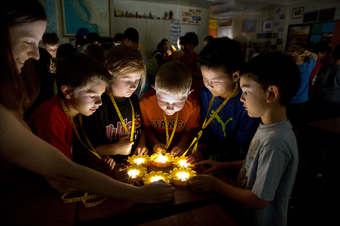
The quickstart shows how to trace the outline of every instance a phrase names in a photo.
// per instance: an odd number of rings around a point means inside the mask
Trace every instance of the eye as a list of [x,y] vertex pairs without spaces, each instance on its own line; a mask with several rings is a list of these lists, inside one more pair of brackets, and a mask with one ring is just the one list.
[[34,42],[29,42],[25,41],[26,44],[28,45],[32,45],[33,43]]

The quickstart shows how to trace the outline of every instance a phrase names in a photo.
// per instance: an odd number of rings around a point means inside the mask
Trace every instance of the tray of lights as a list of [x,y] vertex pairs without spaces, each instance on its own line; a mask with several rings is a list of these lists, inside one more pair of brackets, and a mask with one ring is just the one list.
[[196,171],[195,171],[190,168],[186,168],[180,167],[182,168],[174,168],[174,169],[169,171],[170,177],[170,182],[175,184],[176,185],[182,186],[186,186],[190,177],[196,176]]
[[151,154],[150,160],[151,158],[151,164],[157,167],[163,168],[171,166],[174,158],[174,155],[170,155],[169,153],[164,153],[158,154],[160,153],[156,153],[152,155]]
[[142,177],[144,184],[147,184],[159,181],[159,180],[163,180],[165,182],[169,184],[170,182],[170,178],[169,173],[164,173],[161,171],[156,171],[158,172],[152,171],[152,172],[145,174],[143,178]]
[[181,157],[176,157],[173,159],[172,166],[175,168],[182,168],[180,167],[187,168],[194,168],[195,166],[195,164],[193,164],[187,163],[187,157],[185,156],[179,156]]
[[127,167],[127,173],[129,177],[128,182],[131,183],[140,183],[138,182],[142,181],[143,176],[147,173],[147,168],[146,168],[141,165],[131,165]]
[[151,161],[150,157],[148,156],[150,155],[141,155],[143,156],[136,155],[132,155],[131,157],[129,156],[127,161],[129,164],[130,165],[141,165],[142,167],[146,167],[150,165]]

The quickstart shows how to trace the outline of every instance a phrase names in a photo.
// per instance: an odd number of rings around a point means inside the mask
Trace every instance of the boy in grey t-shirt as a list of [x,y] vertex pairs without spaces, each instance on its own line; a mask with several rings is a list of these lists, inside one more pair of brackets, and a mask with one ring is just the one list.
[[246,63],[240,74],[240,86],[243,92],[241,99],[250,117],[261,117],[262,122],[252,140],[245,160],[224,163],[211,160],[202,161],[197,165],[209,165],[212,167],[203,173],[218,171],[230,168],[237,168],[241,169],[237,181],[240,187],[234,187],[212,176],[203,175],[190,178],[190,186],[202,191],[214,190],[244,205],[239,224],[244,225],[287,225],[287,212],[289,197],[292,190],[297,170],[298,162],[298,149],[294,133],[286,115],[286,107],[299,88],[301,81],[299,70],[283,53],[277,52],[262,55],[252,59]]

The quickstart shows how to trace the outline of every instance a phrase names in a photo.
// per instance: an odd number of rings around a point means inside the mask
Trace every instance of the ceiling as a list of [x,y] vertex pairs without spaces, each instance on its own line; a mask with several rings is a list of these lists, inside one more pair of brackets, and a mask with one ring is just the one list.
[[202,8],[210,9],[210,16],[216,18],[222,18],[222,17],[235,15],[243,13],[257,12],[262,11],[268,7],[283,6],[288,6],[301,5],[311,3],[330,1],[331,0],[136,0],[134,1],[147,2],[157,3],[164,4],[169,4],[183,6],[199,7]]

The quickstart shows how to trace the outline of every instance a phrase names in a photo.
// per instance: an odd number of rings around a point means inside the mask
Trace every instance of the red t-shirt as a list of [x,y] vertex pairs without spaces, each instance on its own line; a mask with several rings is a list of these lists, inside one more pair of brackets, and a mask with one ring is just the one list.
[[309,79],[309,81],[311,84],[315,76],[318,72],[323,66],[323,64],[321,62],[317,61],[316,60],[316,64],[311,72]]

